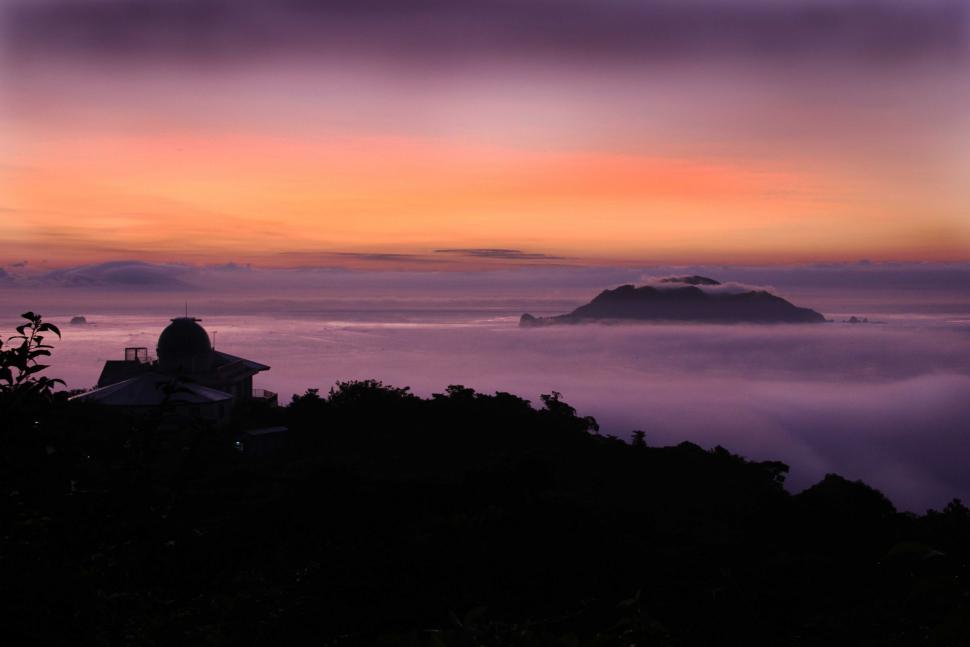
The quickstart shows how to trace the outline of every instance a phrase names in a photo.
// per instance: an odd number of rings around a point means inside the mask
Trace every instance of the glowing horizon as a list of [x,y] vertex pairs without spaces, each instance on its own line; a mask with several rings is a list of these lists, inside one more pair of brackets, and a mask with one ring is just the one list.
[[[69,3],[73,14],[8,2],[4,25],[13,37],[4,51],[0,162],[0,265],[26,260],[52,267],[125,259],[196,263],[242,262],[272,267],[306,266],[472,268],[525,263],[787,263],[847,261],[970,261],[970,119],[960,107],[969,99],[965,30],[950,28],[950,12],[965,23],[965,6],[944,3],[923,12],[907,2],[885,0],[903,16],[918,15],[933,38],[915,31],[901,50],[892,11],[874,21],[852,9],[839,14],[851,36],[886,49],[886,60],[874,61],[828,34],[818,34],[774,9],[710,43],[697,36],[709,28],[704,13],[631,15],[629,20],[673,20],[689,42],[669,51],[642,48],[621,21],[607,21],[589,33],[594,58],[550,27],[548,52],[534,44],[535,26],[504,41],[491,31],[506,24],[511,9],[479,10],[465,47],[444,38],[466,14],[440,8],[440,24],[420,25],[429,41],[419,52],[390,18],[401,11],[388,4],[386,23],[365,12],[295,14],[258,3],[259,11],[216,5],[227,24],[263,20],[291,28],[298,17],[309,26],[288,39],[269,30],[248,40],[215,26],[168,31],[137,13],[86,2]],[[748,45],[763,32],[796,40],[770,64]],[[146,40],[120,40],[111,47],[96,39],[96,23],[113,22]],[[342,19],[365,31],[359,42],[343,36],[321,53],[314,38],[334,33]],[[163,19],[194,20],[191,7],[161,3]],[[190,36],[212,44],[186,58],[184,39]],[[489,257],[437,250],[518,250]],[[368,41],[368,28],[385,40]]]

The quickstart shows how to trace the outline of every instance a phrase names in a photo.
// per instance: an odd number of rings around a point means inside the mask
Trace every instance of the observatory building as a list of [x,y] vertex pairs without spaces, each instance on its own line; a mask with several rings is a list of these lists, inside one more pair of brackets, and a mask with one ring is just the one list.
[[157,360],[151,360],[146,347],[125,347],[125,360],[107,360],[101,373],[96,389],[79,395],[74,399],[94,401],[107,405],[138,409],[155,408],[170,404],[177,412],[206,420],[218,425],[228,421],[234,408],[247,401],[257,399],[276,405],[276,394],[262,389],[253,390],[253,376],[271,368],[263,364],[215,350],[207,332],[195,317],[179,317],[172,320],[159,336],[156,348]]

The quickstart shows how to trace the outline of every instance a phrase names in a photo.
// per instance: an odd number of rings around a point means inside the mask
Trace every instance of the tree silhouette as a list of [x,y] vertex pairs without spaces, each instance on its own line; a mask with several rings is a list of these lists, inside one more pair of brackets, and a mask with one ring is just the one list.
[[[58,331],[31,313],[4,346],[0,400],[31,394],[17,411],[0,409],[0,472],[0,608],[4,608],[3,644],[322,644],[341,645],[613,647],[618,645],[747,646],[850,644],[964,645],[970,636],[970,510],[957,500],[923,516],[897,512],[881,492],[832,474],[802,493],[792,495],[782,487],[789,467],[778,461],[752,462],[719,446],[708,450],[687,441],[672,447],[646,446],[646,431],[635,431],[630,442],[598,434],[595,420],[581,416],[556,392],[541,395],[539,408],[509,392],[484,393],[456,384],[427,399],[375,379],[338,382],[325,394],[310,388],[285,407],[245,411],[228,430],[173,425],[162,410],[153,418],[65,398],[56,380],[40,382],[46,334]],[[235,438],[254,424],[289,427],[286,446],[270,457],[248,456],[232,449]]]
[[44,342],[45,337],[43,333],[50,332],[60,337],[60,331],[54,324],[43,321],[41,316],[30,311],[20,315],[26,322],[16,327],[17,334],[0,341],[0,397],[4,398],[4,407],[14,407],[26,400],[35,397],[50,398],[56,385],[64,384],[63,380],[37,375],[50,366],[38,363],[37,358],[50,356],[53,346]]

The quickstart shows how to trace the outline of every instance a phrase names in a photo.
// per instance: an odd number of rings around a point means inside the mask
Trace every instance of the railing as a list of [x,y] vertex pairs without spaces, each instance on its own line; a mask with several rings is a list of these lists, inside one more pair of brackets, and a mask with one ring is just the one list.
[[125,360],[130,362],[149,363],[151,362],[147,347],[125,347]]

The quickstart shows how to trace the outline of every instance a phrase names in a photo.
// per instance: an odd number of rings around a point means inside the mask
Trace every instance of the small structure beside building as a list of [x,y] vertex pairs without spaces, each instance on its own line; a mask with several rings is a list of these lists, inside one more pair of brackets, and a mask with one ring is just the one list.
[[215,350],[208,334],[196,318],[187,316],[173,319],[160,335],[156,346],[157,359],[152,361],[146,347],[125,347],[125,360],[108,360],[102,370],[96,389],[79,395],[74,399],[95,401],[106,405],[140,409],[156,408],[165,405],[172,406],[176,411],[220,425],[226,423],[236,407],[255,398],[276,406],[276,393],[262,389],[253,391],[253,376],[271,368],[267,365]]

